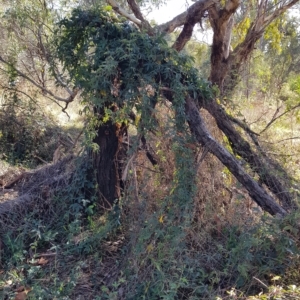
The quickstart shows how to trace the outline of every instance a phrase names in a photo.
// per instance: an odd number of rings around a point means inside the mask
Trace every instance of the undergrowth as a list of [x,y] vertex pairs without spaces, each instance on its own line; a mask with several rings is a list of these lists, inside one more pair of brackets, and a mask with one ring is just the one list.
[[3,91],[4,95],[0,104],[0,159],[7,162],[12,165],[21,165],[24,167],[33,168],[39,165],[52,161],[55,150],[59,147],[63,147],[66,152],[72,148],[76,135],[78,135],[78,129],[70,127],[62,129],[62,127],[54,116],[44,111],[44,110],[36,99],[25,97],[21,92],[13,88]]
[[[34,192],[35,200],[30,210],[22,209],[1,217],[1,299],[13,299],[21,293],[27,293],[27,299],[275,299],[297,299],[299,292],[297,285],[299,281],[299,223],[299,211],[281,220],[254,210],[251,214],[246,210],[245,199],[236,198],[223,207],[227,195],[211,187],[209,175],[202,172],[207,169],[214,173],[213,168],[219,169],[219,164],[210,158],[201,164],[201,171],[191,167],[194,162],[194,155],[181,146],[191,137],[170,138],[159,144],[160,138],[152,136],[159,159],[169,161],[164,170],[153,169],[143,153],[139,154],[129,173],[127,188],[122,199],[109,211],[104,212],[97,205],[96,183],[91,180],[92,168],[85,155],[80,159],[69,158],[55,165],[36,170],[38,175],[22,185],[24,194],[27,186],[49,186],[49,193]],[[49,179],[58,170],[62,178],[51,185]],[[221,178],[213,185],[222,186]],[[139,187],[133,177],[136,171]],[[165,158],[167,148],[173,150]],[[199,192],[191,186],[204,189]],[[187,186],[191,194],[184,193]],[[136,188],[140,189],[136,199]]]

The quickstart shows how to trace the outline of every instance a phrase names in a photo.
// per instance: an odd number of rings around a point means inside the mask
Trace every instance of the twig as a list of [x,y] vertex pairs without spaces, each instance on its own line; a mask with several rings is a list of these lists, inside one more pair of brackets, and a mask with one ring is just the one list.
[[292,137],[288,138],[280,140],[273,142],[264,141],[264,143],[271,144],[275,144],[290,140],[299,139],[300,139],[300,137]]
[[259,279],[253,276],[253,280],[254,279],[257,281],[266,288],[269,289],[269,287]]
[[154,170],[143,165],[139,164],[137,164],[137,166],[150,171],[154,173],[162,174],[160,173],[162,172]]
[[0,57],[0,62],[1,62],[11,67],[17,72],[19,76],[23,77],[25,79],[30,82],[42,91],[50,95],[55,99],[58,101],[62,102],[69,103],[73,101],[78,92],[78,89],[74,89],[72,94],[67,98],[62,98],[57,96],[48,89],[47,89],[39,84],[35,81],[19,70],[13,66],[8,62],[1,56]]
[[35,159],[36,158],[42,162],[46,164],[47,164],[49,163],[38,156],[34,154],[32,155]]
[[267,130],[274,122],[286,114],[290,112],[299,107],[300,107],[300,104],[298,104],[296,105],[291,108],[287,110],[281,114],[274,118],[275,114],[272,119],[260,133],[261,134]]
[[209,151],[208,147],[205,147],[202,153],[200,158],[198,159],[197,157],[197,161],[196,170],[198,170],[200,166],[201,165],[203,160],[204,160],[207,155]]

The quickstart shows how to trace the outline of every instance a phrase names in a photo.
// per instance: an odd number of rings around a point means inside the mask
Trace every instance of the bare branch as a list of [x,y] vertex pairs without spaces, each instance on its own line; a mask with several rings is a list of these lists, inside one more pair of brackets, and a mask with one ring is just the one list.
[[300,104],[298,104],[294,106],[277,116],[276,117],[277,113],[275,113],[273,117],[265,127],[260,133],[261,134],[267,130],[274,122],[286,114],[300,107]]
[[[284,181],[282,183],[277,176],[279,168],[282,169],[279,165],[274,162],[270,163],[268,159],[268,163],[264,162],[259,154],[252,150],[251,146],[237,131],[232,124],[232,120],[229,119],[228,114],[224,110],[220,109],[220,105],[213,99],[210,101],[201,101],[201,103],[206,110],[215,118],[217,125],[227,137],[234,153],[240,156],[248,163],[252,170],[258,174],[260,181],[266,185],[269,189],[280,201],[285,209],[289,210],[295,206],[292,196],[289,192],[287,187],[290,186],[291,178],[284,170],[281,174],[285,174],[280,178]],[[250,134],[254,143],[256,140],[256,136]],[[272,166],[270,171],[270,165]]]
[[259,134],[253,131],[249,128],[247,124],[236,118],[228,114],[229,115],[227,115],[230,120],[234,123],[238,125],[240,127],[246,132],[251,135],[254,135],[259,136]]
[[271,14],[265,18],[264,17],[263,28],[265,28],[275,19],[297,3],[300,1],[298,0],[292,0],[290,1],[289,1],[285,4],[286,1],[283,1],[283,5],[282,5],[278,8]]
[[132,11],[137,18],[142,21],[141,27],[145,27],[147,29],[148,33],[153,33],[153,29],[148,21],[146,20],[141,12],[140,8],[136,2],[135,0],[127,0],[128,4],[130,7]]
[[247,34],[243,42],[237,46],[232,54],[232,56],[239,65],[247,59],[249,54],[254,47],[255,43],[261,38],[267,26],[278,17],[284,13],[288,9],[300,1],[300,0],[292,0],[287,2],[283,1],[282,5],[278,8],[273,11],[270,15],[267,15],[266,8],[266,1],[261,2],[257,13],[257,17],[255,21],[249,29]]
[[135,0],[127,0],[128,3],[130,7],[134,14],[140,21],[145,22],[145,20],[142,14],[138,5]]
[[[14,68],[18,75],[22,77],[31,83],[45,93],[48,94],[56,100],[62,102],[68,103],[72,102],[78,93],[79,89],[78,88],[74,88],[73,91],[68,98],[63,98],[59,97],[49,90],[39,84],[35,81],[19,70],[15,68]],[[4,57],[0,56],[0,62],[1,62],[9,66],[11,66],[11,64],[4,59],[2,58]]]
[[286,211],[279,205],[275,201],[254,179],[249,176],[233,156],[209,134],[199,113],[197,107],[192,99],[188,97],[186,100],[186,112],[190,128],[197,140],[202,146],[207,147],[208,151],[217,157],[231,172],[238,180],[247,190],[249,194],[256,203],[265,210],[271,213],[269,214],[282,216],[286,215]]
[[129,20],[131,21],[140,27],[142,25],[142,21],[127,12],[126,11],[125,9],[121,8],[115,0],[107,0],[107,3],[111,5],[114,10],[121,15],[125,17]]
[[199,0],[188,8],[186,11],[178,15],[174,18],[168,22],[167,22],[156,27],[157,31],[165,33],[170,33],[174,31],[178,27],[182,26],[189,21],[191,17],[193,18],[197,17],[199,18],[198,22],[199,22],[204,11],[205,11],[209,8],[214,4],[218,2],[217,0]]
[[191,39],[193,33],[193,29],[195,25],[198,22],[194,22],[190,23],[190,22],[185,24],[183,29],[178,37],[174,43],[172,47],[173,48],[178,51],[181,51],[189,40]]
[[207,8],[204,8],[204,6],[194,6],[192,5],[187,11],[186,21],[185,21],[183,29],[178,37],[172,47],[178,51],[181,51],[192,36],[194,27],[196,24],[200,22],[204,15],[204,13]]
[[152,35],[153,33],[153,29],[148,21],[144,18],[138,5],[135,0],[127,0],[128,3],[131,9],[134,14],[142,23],[141,22],[141,27],[144,27],[147,31],[148,33]]

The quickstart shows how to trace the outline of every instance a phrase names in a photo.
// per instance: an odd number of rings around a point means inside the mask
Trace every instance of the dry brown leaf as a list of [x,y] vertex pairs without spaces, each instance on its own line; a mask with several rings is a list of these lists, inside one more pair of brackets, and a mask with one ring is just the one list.
[[[15,298],[14,300],[26,300],[27,296],[27,294],[32,290],[29,288],[27,289],[26,289],[23,291],[18,293]],[[21,287],[19,288],[21,288],[25,289],[24,288],[23,286]]]
[[38,266],[39,265],[46,265],[49,261],[46,259],[42,257],[37,261]]
[[41,257],[41,258],[30,261],[30,263],[34,266],[42,266],[46,265],[49,261],[43,257]]

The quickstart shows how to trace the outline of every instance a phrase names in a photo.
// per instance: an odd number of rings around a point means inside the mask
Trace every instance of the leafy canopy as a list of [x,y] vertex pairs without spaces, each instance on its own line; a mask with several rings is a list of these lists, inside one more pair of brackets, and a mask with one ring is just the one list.
[[201,96],[206,98],[210,96],[210,88],[208,83],[200,79],[197,70],[193,68],[193,61],[191,57],[179,54],[174,50],[169,48],[164,39],[160,36],[150,37],[122,19],[118,18],[112,11],[105,8],[86,11],[78,9],[74,10],[70,18],[66,18],[59,23],[56,37],[57,54],[76,85],[83,89],[85,98],[89,103],[98,107],[105,107],[110,103],[114,103],[121,107],[130,110],[134,108],[140,111],[159,100],[159,90],[163,87],[173,92],[173,103],[177,111],[178,116],[184,116],[184,97],[188,94],[195,98]]

